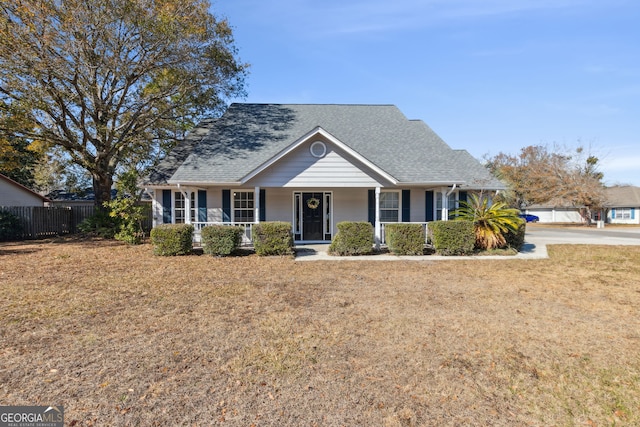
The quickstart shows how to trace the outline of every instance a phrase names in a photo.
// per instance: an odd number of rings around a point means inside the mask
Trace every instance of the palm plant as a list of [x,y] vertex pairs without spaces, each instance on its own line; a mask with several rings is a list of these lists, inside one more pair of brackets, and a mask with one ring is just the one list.
[[470,194],[468,202],[460,202],[461,207],[453,212],[455,216],[455,220],[473,221],[477,247],[486,250],[504,247],[506,244],[504,234],[510,232],[516,232],[523,221],[518,215],[518,210],[510,208],[504,203],[500,202],[490,204],[488,198],[479,196],[475,194]]

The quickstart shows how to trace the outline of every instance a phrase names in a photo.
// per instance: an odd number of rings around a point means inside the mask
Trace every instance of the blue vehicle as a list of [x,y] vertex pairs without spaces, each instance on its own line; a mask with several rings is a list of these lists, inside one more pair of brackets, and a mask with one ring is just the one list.
[[519,214],[519,217],[523,219],[528,223],[530,222],[534,222],[534,223],[539,221],[539,217],[535,215],[529,214]]

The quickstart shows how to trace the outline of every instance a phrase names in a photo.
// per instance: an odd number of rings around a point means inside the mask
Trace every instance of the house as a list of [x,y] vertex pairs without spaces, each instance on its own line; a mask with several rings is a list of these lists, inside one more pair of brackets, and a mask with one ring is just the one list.
[[4,175],[0,174],[0,207],[25,207],[38,206],[43,207],[49,200],[45,197],[37,193]]
[[607,200],[607,207],[606,222],[614,224],[640,224],[640,187],[632,186],[615,186],[606,188]]
[[384,241],[384,224],[395,222],[423,223],[448,218],[449,211],[457,207],[470,191],[495,192],[506,187],[466,151],[452,149],[421,120],[409,120],[394,105],[317,105],[245,104],[234,103],[220,118],[204,121],[179,146],[174,149],[148,177],[144,185],[152,195],[154,226],[163,223],[192,223],[197,229],[212,223],[244,225],[248,235],[253,224],[263,221],[289,221],[297,243],[329,242],[337,232],[336,224],[342,221],[368,221],[374,224],[377,242]]
[[537,204],[531,205],[526,208],[525,213],[538,216],[541,223],[584,223],[585,219],[582,214],[584,211],[584,207],[575,207],[572,203],[562,200],[553,200],[543,204]]

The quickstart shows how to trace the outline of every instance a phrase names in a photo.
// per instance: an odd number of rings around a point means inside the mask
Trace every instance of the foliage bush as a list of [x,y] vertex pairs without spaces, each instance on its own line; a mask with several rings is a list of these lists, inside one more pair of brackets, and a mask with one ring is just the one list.
[[192,252],[193,246],[193,237],[194,227],[190,224],[163,224],[156,227],[151,230],[151,241],[154,247],[154,255],[167,256],[186,255]]
[[353,222],[345,221],[337,224],[338,232],[334,238],[329,248],[329,253],[344,256],[369,254],[373,252],[374,236],[374,227],[368,222]]
[[516,231],[510,230],[504,234],[504,237],[506,242],[506,246],[515,250],[520,251],[525,241],[526,223],[525,221],[521,221]]
[[244,230],[243,227],[218,225],[212,225],[202,228],[201,233],[201,240],[204,253],[216,256],[226,256],[230,255],[239,247]]
[[81,222],[78,226],[78,228],[81,232],[98,236],[104,238],[113,239],[120,228],[121,222],[120,218],[111,216],[108,210],[97,210],[94,214]]
[[20,218],[8,211],[0,210],[0,241],[20,240],[22,237],[22,226]]
[[139,192],[137,186],[138,175],[136,171],[129,171],[121,174],[118,178],[117,187],[117,196],[112,200],[105,203],[105,207],[109,209],[109,216],[117,220],[117,231],[114,236],[118,240],[131,244],[141,244],[144,238],[143,222],[150,207],[139,203],[139,197],[134,196]]
[[454,212],[455,220],[470,222],[474,224],[474,232],[476,237],[476,241],[475,245],[478,249],[487,250],[506,247],[505,234],[509,232],[516,232],[519,226],[523,221],[518,215],[520,211],[508,207],[505,203],[499,202],[491,203],[487,197],[480,196],[476,194],[470,194],[467,202],[461,202],[461,207]]
[[429,223],[429,230],[434,247],[437,252],[442,255],[468,255],[473,253],[476,240],[473,222],[467,221],[437,221]]
[[385,239],[390,251],[397,255],[423,255],[424,251],[425,237],[424,229],[421,224],[417,224],[396,223],[394,224],[387,224],[385,227]]
[[253,228],[253,242],[255,251],[259,256],[282,255],[291,255],[294,253],[293,248],[294,244],[291,223],[287,222],[262,222],[264,223],[255,224]]

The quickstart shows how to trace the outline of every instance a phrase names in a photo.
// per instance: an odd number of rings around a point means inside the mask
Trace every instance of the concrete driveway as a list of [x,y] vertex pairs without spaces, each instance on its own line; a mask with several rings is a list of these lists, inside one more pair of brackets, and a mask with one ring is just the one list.
[[526,241],[538,242],[546,244],[585,244],[608,245],[640,245],[640,227],[614,227],[599,229],[592,227],[554,227],[535,224],[527,226]]

